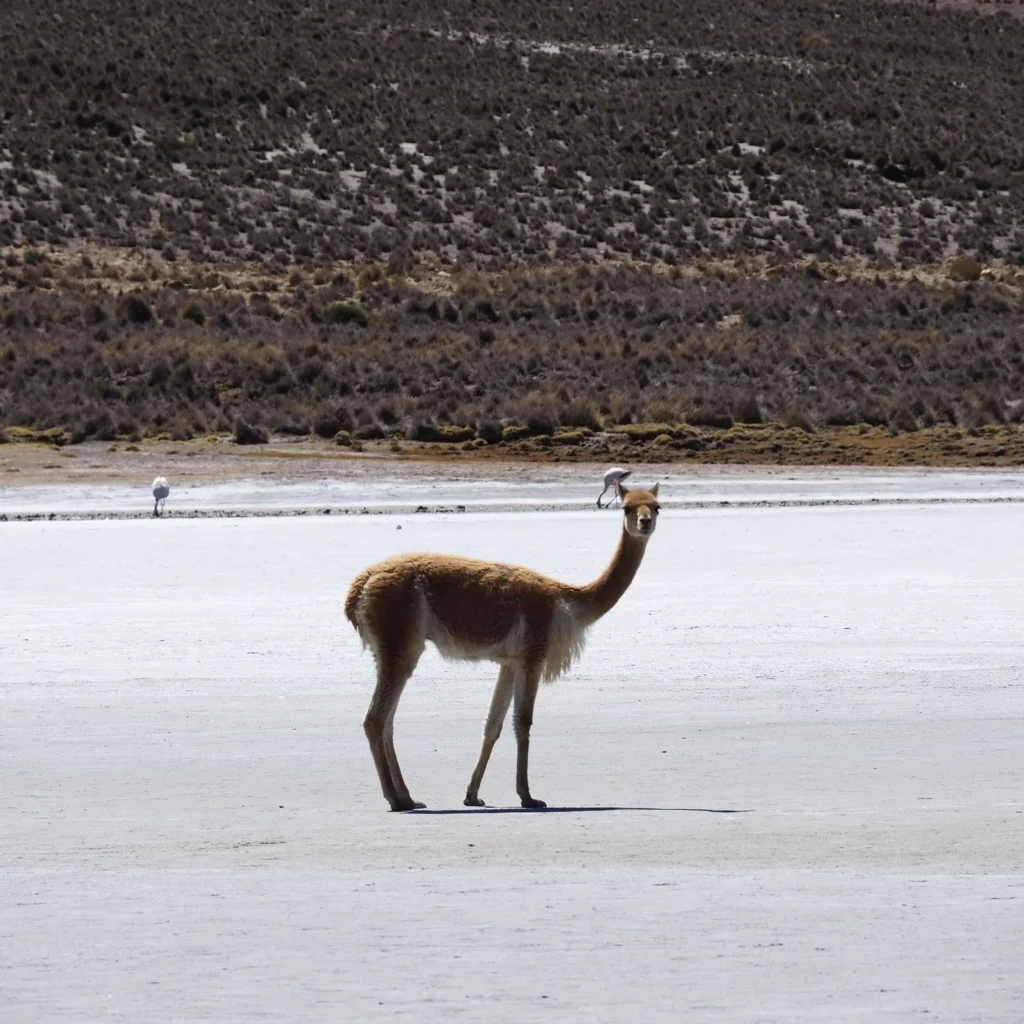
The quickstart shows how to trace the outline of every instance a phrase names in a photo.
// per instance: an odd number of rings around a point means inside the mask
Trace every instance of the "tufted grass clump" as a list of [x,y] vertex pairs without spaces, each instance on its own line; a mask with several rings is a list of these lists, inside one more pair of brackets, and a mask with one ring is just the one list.
[[30,442],[36,440],[36,432],[32,427],[19,426],[9,426],[5,428],[6,433],[5,435],[8,442]]
[[468,441],[474,438],[476,433],[475,429],[469,426],[451,425],[443,425],[438,428],[438,432],[442,441],[453,443]]
[[563,445],[577,445],[582,444],[585,440],[593,435],[593,431],[587,428],[578,428],[576,429],[556,432],[551,439],[554,444]]
[[676,427],[666,423],[643,423],[639,424],[623,424],[611,428],[609,432],[627,436],[631,441],[639,443],[651,441],[662,435],[668,435],[671,439],[676,433]]

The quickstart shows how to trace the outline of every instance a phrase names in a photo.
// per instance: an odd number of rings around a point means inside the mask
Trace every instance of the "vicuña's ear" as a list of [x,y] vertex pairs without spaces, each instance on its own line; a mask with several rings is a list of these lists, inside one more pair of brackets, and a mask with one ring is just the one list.
[[617,480],[615,485],[620,498],[624,498],[627,493],[629,489],[623,484],[621,480]]
[[656,483],[651,487],[650,492],[653,496],[657,498],[659,489],[660,483]]

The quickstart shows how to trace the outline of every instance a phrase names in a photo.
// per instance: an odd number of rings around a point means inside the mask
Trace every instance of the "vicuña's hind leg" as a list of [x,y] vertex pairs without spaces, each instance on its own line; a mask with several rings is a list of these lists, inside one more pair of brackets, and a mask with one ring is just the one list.
[[502,666],[493,693],[490,706],[484,727],[484,735],[481,750],[469,784],[464,802],[468,806],[484,806],[484,801],[479,798],[479,789],[493,748],[500,735],[503,723],[512,699],[515,670],[510,666]]
[[396,809],[415,809],[424,808],[425,804],[413,800],[403,777],[396,754],[393,737],[395,711],[393,709],[384,729],[384,750],[392,782],[401,806]]
[[384,796],[394,811],[412,810],[426,806],[412,799],[402,776],[393,742],[393,721],[398,702],[418,659],[418,652],[415,657],[395,658],[384,656],[378,657],[378,682],[363,723]]

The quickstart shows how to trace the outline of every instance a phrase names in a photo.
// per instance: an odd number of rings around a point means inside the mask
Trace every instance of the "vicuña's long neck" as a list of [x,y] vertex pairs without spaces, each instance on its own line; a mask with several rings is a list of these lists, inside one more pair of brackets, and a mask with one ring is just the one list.
[[601,576],[589,585],[577,588],[576,597],[582,618],[589,624],[594,622],[611,610],[632,582],[643,558],[648,538],[633,538],[623,529],[618,547],[609,565]]

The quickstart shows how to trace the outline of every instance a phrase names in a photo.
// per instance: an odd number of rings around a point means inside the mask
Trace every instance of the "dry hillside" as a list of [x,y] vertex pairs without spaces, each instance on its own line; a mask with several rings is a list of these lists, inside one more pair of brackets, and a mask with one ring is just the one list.
[[78,0],[10,0],[0,12],[0,423],[70,439],[229,433],[243,420],[259,432],[429,439],[457,426],[494,445],[511,425],[535,435],[648,421],[715,429],[764,419],[811,429],[868,423],[898,434],[942,426],[970,429],[1020,422],[1024,392],[1024,26],[1016,4],[943,5],[815,0],[769,8],[757,1],[665,3],[374,3]]

